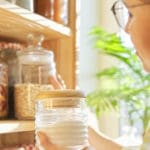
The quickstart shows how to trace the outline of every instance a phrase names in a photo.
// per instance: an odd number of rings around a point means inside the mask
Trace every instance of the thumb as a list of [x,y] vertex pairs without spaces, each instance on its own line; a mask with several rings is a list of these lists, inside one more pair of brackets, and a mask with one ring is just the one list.
[[46,150],[54,150],[57,148],[54,148],[54,144],[52,144],[52,143],[48,138],[43,132],[39,131],[37,134],[38,136],[40,141],[40,145]]

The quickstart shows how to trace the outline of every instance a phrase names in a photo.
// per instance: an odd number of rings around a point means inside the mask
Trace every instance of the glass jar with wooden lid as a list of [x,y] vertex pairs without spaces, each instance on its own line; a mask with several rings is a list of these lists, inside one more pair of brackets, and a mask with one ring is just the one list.
[[[66,89],[68,90],[56,90],[45,92],[44,91],[39,94],[36,99],[37,102],[36,105],[35,124],[36,132],[41,131],[45,133],[51,140],[52,142],[71,150],[74,149],[83,149],[88,143],[87,134],[88,136],[87,121],[87,114],[85,98],[84,94],[80,91]],[[36,135],[36,143],[40,148],[40,144],[38,140],[38,137]]]

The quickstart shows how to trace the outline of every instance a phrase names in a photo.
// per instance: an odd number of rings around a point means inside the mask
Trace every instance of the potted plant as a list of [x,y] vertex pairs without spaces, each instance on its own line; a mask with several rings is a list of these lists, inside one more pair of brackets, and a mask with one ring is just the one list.
[[119,111],[121,102],[125,103],[127,107],[129,117],[130,125],[134,125],[135,121],[139,121],[142,123],[143,133],[147,128],[149,123],[150,113],[150,103],[148,97],[150,94],[150,76],[143,70],[140,62],[138,58],[135,54],[133,48],[128,48],[124,46],[120,37],[115,33],[108,33],[103,29],[99,27],[95,27],[91,30],[90,34],[94,39],[95,43],[94,44],[94,48],[98,51],[98,55],[103,54],[111,56],[117,59],[119,64],[112,65],[108,68],[99,71],[96,75],[98,82],[105,81],[111,81],[105,85],[97,87],[94,91],[90,92],[87,96],[87,102],[90,107],[94,110],[98,117],[104,112],[112,110],[116,110]]

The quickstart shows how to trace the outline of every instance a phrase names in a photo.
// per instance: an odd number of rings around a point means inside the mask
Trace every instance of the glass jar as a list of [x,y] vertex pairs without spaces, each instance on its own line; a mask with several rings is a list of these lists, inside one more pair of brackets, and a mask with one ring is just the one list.
[[62,24],[67,25],[68,25],[68,0],[53,0],[55,1],[49,0],[34,0],[34,9],[35,13],[37,13],[47,18],[55,21]]
[[53,89],[53,86],[50,81],[51,76],[56,77],[56,72],[54,59],[54,55],[52,51],[46,50],[41,47],[41,42],[43,41],[43,37],[41,37],[36,41],[38,41],[37,45],[33,45],[34,42],[28,46],[28,48],[22,51],[18,51],[17,53],[18,61],[18,77],[14,87],[15,107],[15,117],[19,119],[34,119],[34,115],[35,109],[34,110],[35,100],[35,96],[42,90],[49,90]]
[[34,12],[39,14],[49,19],[53,19],[53,5],[51,0],[41,0],[43,1],[39,0],[34,0]]
[[54,0],[53,4],[54,8],[54,13],[53,20],[59,23],[66,25],[68,25],[68,0]]
[[[85,101],[85,97],[82,92],[74,90],[68,90],[70,89],[66,90],[57,90],[45,92],[41,92],[37,97],[35,120],[35,124],[36,132],[41,131],[45,133],[50,139],[52,142],[62,146],[63,147],[69,150],[73,150],[74,149],[78,150],[82,149],[86,146],[87,146],[88,142],[87,115],[86,105]],[[42,150],[42,146],[41,146],[37,136],[36,134],[36,143],[38,147]]]
[[6,118],[8,114],[8,66],[6,62],[2,59],[0,57],[0,118]]
[[[9,108],[8,117],[10,118],[14,118],[14,86],[17,73],[16,70],[17,65],[17,61],[16,57],[17,59],[16,52],[18,51],[17,49],[13,49],[12,46],[13,48],[13,43],[11,47],[12,48],[4,49],[3,48],[0,52],[0,57],[6,60],[8,67],[8,92],[9,90],[8,95],[8,102]],[[7,44],[6,44],[4,45],[9,45]]]

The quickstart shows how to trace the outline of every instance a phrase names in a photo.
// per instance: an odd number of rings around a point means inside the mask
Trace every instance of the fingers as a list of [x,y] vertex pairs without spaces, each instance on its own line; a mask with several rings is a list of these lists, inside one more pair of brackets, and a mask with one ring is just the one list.
[[86,147],[82,150],[90,150],[89,147]]
[[39,131],[37,134],[40,140],[40,142],[43,146],[44,145],[48,143],[51,144],[51,143],[48,138],[43,132]]
[[39,131],[37,134],[39,138],[40,142],[40,144],[44,149],[45,150],[56,150],[56,149],[52,143],[44,133]]
[[33,150],[39,150],[37,146],[35,146]]
[[[45,150],[67,150],[63,147],[61,147],[57,145],[52,143],[49,139],[43,132],[39,131],[38,133],[37,131],[38,138],[39,136],[40,144],[43,148]],[[36,150],[38,150],[37,148]]]

